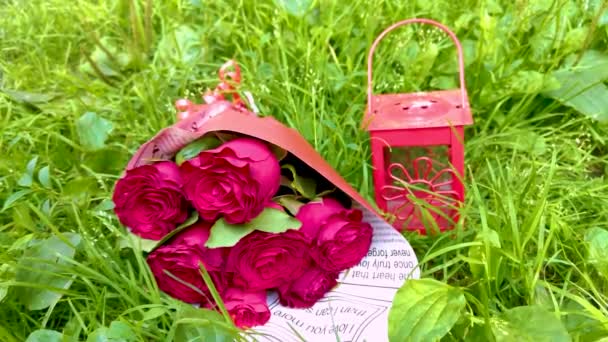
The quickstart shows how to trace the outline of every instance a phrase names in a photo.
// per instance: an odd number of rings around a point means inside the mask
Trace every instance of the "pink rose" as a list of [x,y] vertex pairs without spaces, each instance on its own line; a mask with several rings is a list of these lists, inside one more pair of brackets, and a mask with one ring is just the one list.
[[142,166],[127,171],[125,176],[117,181],[113,195],[113,200],[115,204],[115,212],[122,224],[130,228],[131,232],[145,239],[160,240],[179,224],[184,222],[188,216],[188,204],[181,191],[182,183],[178,167],[173,162],[159,162],[154,164]]
[[[166,244],[153,251],[146,259],[160,289],[171,296],[188,303],[198,303],[204,306],[211,306],[212,298],[199,270],[199,263],[203,264],[212,278],[216,287],[220,287],[223,269],[228,250],[224,248],[210,249],[203,247],[210,233],[210,224],[199,221],[199,222],[179,233]],[[169,272],[182,281],[195,287],[198,291],[174,279],[164,271]]]
[[362,221],[362,211],[355,209],[346,209],[336,200],[329,198],[325,198],[320,202],[311,202],[301,207],[296,216],[302,223],[301,232],[313,240],[312,256],[321,268],[329,272],[340,272],[358,264],[367,253],[371,245],[373,229],[368,223]]
[[337,285],[337,281],[338,273],[330,273],[322,270],[316,267],[312,267],[294,281],[279,287],[278,290],[281,304],[288,307],[295,308],[310,308],[328,292]]
[[298,278],[309,266],[310,262],[309,252],[310,246],[310,240],[297,230],[289,230],[278,234],[255,231],[241,240],[233,247],[229,255],[226,268],[234,274],[234,285],[253,290],[262,290],[274,288]]
[[238,138],[225,143],[216,149],[201,152],[197,157],[182,163],[181,169],[184,180],[184,191],[187,198],[194,206],[202,218],[209,222],[214,221],[221,216],[230,224],[237,224],[247,222],[261,213],[265,205],[276,193],[280,185],[280,167],[276,157],[268,146],[261,141],[251,138]]
[[266,296],[266,291],[263,290],[251,292],[246,291],[236,288],[227,289],[222,296],[226,308],[233,320],[236,326],[245,329],[265,324],[270,318],[270,311],[267,305]]

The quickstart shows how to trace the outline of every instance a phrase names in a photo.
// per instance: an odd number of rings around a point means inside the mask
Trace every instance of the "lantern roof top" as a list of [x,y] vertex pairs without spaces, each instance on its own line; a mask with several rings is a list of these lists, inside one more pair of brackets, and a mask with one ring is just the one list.
[[372,95],[371,98],[373,111],[369,113],[370,103],[368,103],[363,125],[369,131],[380,131],[385,130],[430,128],[464,126],[474,124],[470,108],[460,89],[450,90],[397,94]]

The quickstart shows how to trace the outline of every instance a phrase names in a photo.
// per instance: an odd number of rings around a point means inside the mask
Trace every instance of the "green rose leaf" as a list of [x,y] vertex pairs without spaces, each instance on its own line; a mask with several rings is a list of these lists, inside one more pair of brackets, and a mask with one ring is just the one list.
[[394,299],[389,315],[388,329],[390,341],[437,341],[449,332],[460,316],[466,302],[463,292],[459,289],[432,279],[423,279],[417,280],[413,279],[408,281],[398,291]]
[[191,159],[197,156],[201,151],[213,149],[219,147],[223,142],[213,135],[207,135],[191,143],[179,151],[176,155],[175,159],[177,164],[180,165],[187,160]]
[[102,149],[105,145],[106,140],[113,129],[113,124],[109,121],[99,116],[93,112],[86,112],[76,121],[76,128],[80,141],[81,146],[87,150],[92,151]]
[[282,196],[276,197],[272,200],[278,203],[282,206],[290,213],[295,216],[299,211],[299,209],[305,204],[299,201],[298,202],[297,196],[293,195],[286,195]]
[[498,317],[492,320],[492,331],[497,342],[521,342],[525,341],[536,342],[567,342],[572,341],[567,330],[557,316],[540,306],[520,306],[508,310]]
[[235,245],[243,238],[255,230],[250,224],[241,224],[235,225],[227,223],[222,217],[211,227],[210,235],[205,245],[208,248],[231,247]]
[[280,161],[284,159],[287,156],[288,152],[284,149],[278,146],[273,144],[269,144],[270,147],[273,153],[277,158]]
[[135,249],[135,247],[146,253],[149,253],[158,248],[164,244],[174,236],[185,229],[198,221],[199,216],[197,212],[193,212],[187,220],[166,235],[160,240],[155,240],[145,239],[138,236],[130,233],[128,237],[120,239],[119,248],[128,248]]
[[44,329],[40,329],[32,332],[27,338],[25,342],[61,342],[63,338],[63,334],[59,332],[52,330]]
[[199,216],[198,212],[194,211],[185,222],[178,226],[159,241],[155,245],[152,250],[156,249],[164,244],[174,236],[192,225],[198,221],[199,217]]
[[272,208],[266,208],[262,213],[248,223],[240,224],[229,224],[222,218],[217,221],[211,229],[209,238],[205,245],[207,248],[231,247],[237,244],[243,238],[255,230],[258,230],[271,233],[281,233],[291,229],[299,229],[302,223],[288,214],[280,210]]
[[45,240],[33,242],[25,251],[23,257],[19,260],[15,277],[16,281],[23,283],[39,285],[43,287],[27,287],[25,286],[16,288],[16,294],[20,301],[27,306],[28,310],[39,310],[47,308],[57,303],[62,295],[55,289],[68,289],[72,283],[72,276],[68,274],[64,274],[57,265],[66,264],[65,258],[73,258],[76,251],[74,248],[80,244],[81,240],[80,235],[73,233],[64,233],[63,236],[69,243],[69,244],[55,235]]
[[311,200],[317,197],[316,190],[316,183],[314,179],[302,177],[298,176],[294,166],[287,164],[282,166],[282,168],[290,171],[293,180],[289,181],[285,179],[282,180],[282,185],[287,186],[291,188],[300,194],[304,197]]

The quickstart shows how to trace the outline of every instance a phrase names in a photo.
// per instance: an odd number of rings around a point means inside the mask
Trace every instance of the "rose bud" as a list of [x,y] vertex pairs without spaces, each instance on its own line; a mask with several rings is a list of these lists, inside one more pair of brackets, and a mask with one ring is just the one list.
[[257,231],[251,233],[241,240],[231,249],[226,268],[234,274],[234,284],[252,290],[262,290],[274,288],[284,283],[293,281],[303,273],[310,265],[310,240],[297,230],[289,230],[279,234]]
[[184,222],[188,216],[188,204],[181,191],[182,183],[178,167],[174,163],[166,161],[138,167],[127,171],[125,176],[117,181],[112,200],[115,204],[115,212],[120,222],[129,228],[131,232],[145,239],[160,240],[179,224]]
[[237,327],[245,329],[262,325],[269,321],[270,317],[270,311],[267,305],[266,295],[266,291],[262,290],[258,291],[247,291],[236,288],[228,288],[222,296],[225,306]]
[[180,168],[184,179],[184,191],[187,198],[206,221],[214,221],[221,216],[230,224],[238,224],[247,222],[261,213],[265,205],[276,193],[280,185],[280,167],[277,159],[267,144],[252,138],[237,138],[223,144],[218,148],[202,152],[196,157],[183,163]]
[[333,273],[327,272],[316,267],[311,267],[307,271],[293,282],[278,287],[280,301],[282,305],[293,308],[310,308],[337,284],[338,273]]
[[[211,301],[213,300],[200,272],[199,263],[202,263],[209,273],[217,288],[221,283],[221,275],[228,250],[227,248],[206,249],[204,245],[209,236],[210,224],[199,221],[199,222],[179,233],[166,244],[153,251],[146,259],[160,289],[171,296],[188,303],[196,303],[206,306],[212,305]],[[174,276],[198,289],[199,291],[192,289],[164,272],[169,272]]]
[[362,221],[362,212],[357,209],[346,209],[336,200],[325,197],[322,201],[309,203],[301,207],[296,216],[302,223],[301,232],[313,240],[311,255],[321,268],[329,272],[340,272],[358,264],[367,253],[371,245],[373,230],[370,224]]

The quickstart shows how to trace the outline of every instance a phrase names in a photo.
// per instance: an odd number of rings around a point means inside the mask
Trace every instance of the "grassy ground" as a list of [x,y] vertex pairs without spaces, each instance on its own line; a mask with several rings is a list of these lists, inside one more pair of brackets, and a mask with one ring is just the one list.
[[[538,338],[566,329],[573,341],[593,341],[608,336],[608,182],[607,132],[605,102],[608,35],[606,4],[600,0],[581,0],[337,1],[233,1],[177,0],[148,2],[130,1],[5,1],[0,4],[0,201],[5,202],[0,214],[0,341],[21,341],[37,329],[54,330],[81,340],[115,336],[137,340],[164,340],[193,333],[180,327],[198,317],[158,291],[139,253],[120,247],[124,233],[108,206],[113,184],[137,146],[174,120],[172,101],[215,85],[217,68],[228,58],[237,58],[243,69],[244,87],[253,93],[262,112],[297,128],[345,177],[371,199],[372,192],[367,135],[357,129],[365,106],[365,57],[371,42],[382,29],[400,19],[417,16],[437,19],[455,30],[466,50],[467,84],[476,122],[467,132],[468,193],[464,229],[458,229],[456,236],[408,237],[422,262],[423,276],[440,280],[465,296],[466,304],[453,325],[447,323],[445,339],[519,341]],[[382,45],[375,61],[377,92],[393,92],[456,87],[454,51],[448,40],[434,30],[416,31],[405,29],[393,35]],[[568,99],[564,88],[578,80],[592,90]],[[63,238],[79,246],[75,252]]]

